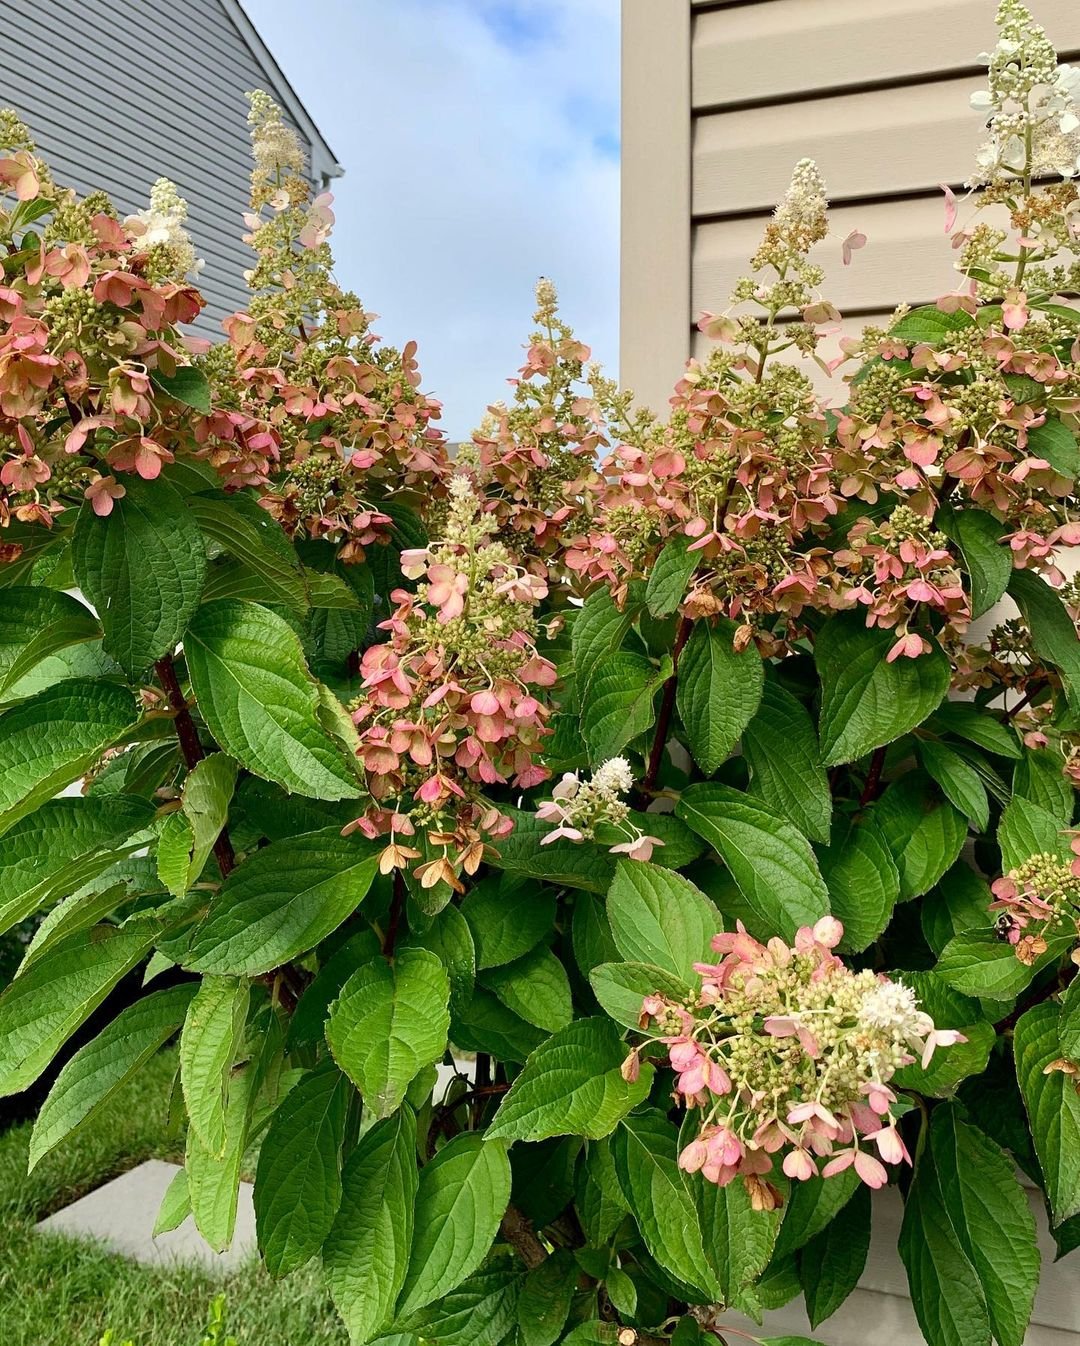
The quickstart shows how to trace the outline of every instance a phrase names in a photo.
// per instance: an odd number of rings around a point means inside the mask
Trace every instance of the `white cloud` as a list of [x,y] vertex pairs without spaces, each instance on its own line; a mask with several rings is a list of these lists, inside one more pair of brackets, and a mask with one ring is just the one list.
[[334,187],[338,225],[333,238],[340,279],[381,315],[376,330],[393,342],[417,338],[425,386],[445,402],[444,427],[455,437],[466,436],[489,402],[503,397],[528,333],[534,281],[541,272],[557,281],[567,318],[613,372],[617,353],[618,191],[617,157],[618,0],[306,0],[246,0],[251,18],[347,170]]

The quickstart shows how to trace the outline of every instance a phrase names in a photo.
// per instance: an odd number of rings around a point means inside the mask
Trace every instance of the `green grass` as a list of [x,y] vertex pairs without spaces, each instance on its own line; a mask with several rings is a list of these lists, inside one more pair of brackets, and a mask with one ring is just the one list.
[[73,1135],[27,1176],[26,1162],[30,1125],[16,1127],[0,1136],[0,1338],[6,1346],[96,1346],[106,1329],[114,1329],[116,1342],[132,1340],[135,1346],[197,1346],[213,1295],[224,1289],[228,1299],[227,1321],[240,1346],[347,1346],[347,1338],[319,1281],[317,1267],[309,1267],[278,1283],[255,1265],[222,1279],[188,1268],[152,1269],[109,1254],[92,1244],[33,1233],[33,1223],[149,1157],[176,1159],[183,1145],[166,1120],[176,1059],[164,1053],[130,1083],[103,1113]]

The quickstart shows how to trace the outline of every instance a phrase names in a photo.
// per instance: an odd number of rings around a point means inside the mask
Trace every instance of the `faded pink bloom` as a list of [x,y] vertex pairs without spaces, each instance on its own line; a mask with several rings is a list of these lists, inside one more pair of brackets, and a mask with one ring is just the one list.
[[111,513],[115,501],[124,497],[127,489],[111,475],[97,477],[85,490],[84,495],[91,503],[94,513],[100,517],[106,517]]

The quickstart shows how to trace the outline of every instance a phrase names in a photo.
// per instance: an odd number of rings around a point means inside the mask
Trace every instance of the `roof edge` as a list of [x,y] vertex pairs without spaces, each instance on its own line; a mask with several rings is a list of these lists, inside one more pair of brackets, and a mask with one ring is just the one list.
[[273,92],[305,134],[311,147],[311,169],[314,179],[341,177],[345,171],[328,143],[283,72],[239,0],[220,0],[223,9],[266,73]]

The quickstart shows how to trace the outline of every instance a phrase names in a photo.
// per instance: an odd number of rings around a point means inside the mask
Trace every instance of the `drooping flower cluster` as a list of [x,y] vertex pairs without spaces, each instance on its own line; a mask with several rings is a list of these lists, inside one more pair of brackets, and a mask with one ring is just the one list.
[[440,404],[420,391],[414,342],[400,351],[381,345],[357,296],[341,290],[332,277],[332,255],[327,240],[334,221],[329,193],[311,199],[298,138],[266,93],[250,94],[254,167],[247,239],[258,259],[247,277],[253,295],[247,311],[227,319],[228,345],[215,348],[208,360],[220,392],[218,408],[200,424],[201,450],[232,485],[265,486],[264,504],[289,532],[335,542],[344,561],[361,560],[368,545],[387,541],[395,519],[382,507],[392,495],[398,505],[414,505],[436,493],[449,468],[442,437],[435,426]]
[[[802,161],[753,261],[754,273],[768,272],[772,279],[747,277],[735,288],[732,312],[702,319],[703,330],[723,342],[705,362],[692,360],[676,388],[667,425],[638,424],[602,465],[609,482],[590,529],[572,540],[565,562],[574,571],[623,595],[630,580],[644,574],[667,539],[682,536],[700,560],[688,606],[698,615],[719,613],[760,624],[764,637],[771,616],[779,612],[792,616],[828,591],[819,586],[826,565],[816,536],[838,509],[831,473],[828,419],[807,375],[793,364],[774,361],[783,351],[814,352],[824,324],[840,317],[831,305],[814,297],[823,273],[806,255],[827,233],[824,187],[813,163]],[[786,311],[796,320],[779,322]]]
[[981,58],[988,64],[988,87],[971,95],[971,107],[986,119],[990,138],[977,156],[978,170],[972,180],[974,184],[1009,185],[1026,174],[1070,178],[1080,173],[1080,111],[1075,100],[1080,87],[1080,71],[1059,63],[1053,44],[1021,0],[1002,0],[997,14],[998,42],[993,50]]
[[541,844],[549,844],[561,838],[575,842],[596,840],[596,829],[604,824],[625,838],[609,846],[610,853],[627,855],[634,860],[649,861],[656,846],[663,846],[663,841],[647,834],[634,822],[629,806],[622,797],[633,788],[633,773],[628,760],[616,756],[600,765],[589,779],[581,780],[578,774],[567,772],[552,790],[552,798],[540,804],[536,811],[538,819],[558,825],[542,838]]
[[187,203],[180,197],[174,184],[166,178],[159,178],[151,188],[149,209],[137,212],[124,221],[128,233],[150,252],[146,273],[156,279],[183,281],[202,270],[204,263],[199,259],[185,224],[188,212]]
[[[170,379],[191,357],[177,328],[197,316],[204,301],[186,279],[194,255],[180,225],[185,209],[171,184],[157,184],[158,206],[168,205],[171,216],[166,238],[158,225],[151,233],[141,215],[122,225],[105,195],[96,192],[82,200],[54,183],[21,121],[9,110],[0,112],[0,194],[0,240],[8,249],[0,292],[0,527],[16,522],[49,526],[61,510],[89,498],[98,514],[108,514],[124,492],[121,475],[132,472],[151,480],[192,437],[192,412],[153,384],[155,378]],[[5,559],[17,557],[21,543],[5,544]],[[48,215],[48,222],[38,236],[29,226]]]
[[[680,1166],[722,1186],[742,1175],[757,1205],[777,1205],[780,1196],[766,1178],[779,1158],[783,1173],[795,1180],[833,1176],[853,1165],[861,1180],[874,1189],[887,1182],[885,1163],[911,1162],[892,1109],[898,1098],[889,1083],[898,1069],[918,1059],[926,1068],[936,1048],[965,1040],[956,1030],[936,1029],[909,987],[867,971],[853,972],[832,952],[844,933],[838,920],[828,916],[798,931],[793,948],[777,937],[762,945],[743,930],[715,935],[712,947],[723,956],[717,964],[695,964],[703,980],[697,998],[681,1005],[656,994],[645,997],[640,1020],[668,1046],[679,1101],[702,1116],[697,1136],[681,1151]],[[627,1062],[633,1074],[638,1047]]]
[[[994,899],[989,910],[998,913],[998,931],[1013,946],[1021,962],[1031,966],[1048,948],[1047,935],[1080,935],[1080,834],[1075,834],[1070,844],[1075,857],[1071,862],[1056,854],[1040,853],[1031,856],[992,884]],[[1074,961],[1080,962],[1080,944],[1073,952]]]
[[865,607],[867,624],[895,631],[898,639],[887,655],[889,662],[900,656],[916,657],[930,649],[928,640],[910,628],[915,613],[921,619],[925,608],[941,616],[956,636],[962,633],[970,620],[970,605],[962,584],[961,573],[944,534],[933,529],[926,518],[905,505],[898,505],[886,521],[876,523],[870,518],[859,519],[848,532],[847,545],[832,556],[841,586],[839,593],[842,601]]
[[622,393],[589,362],[591,352],[559,314],[557,293],[551,280],[541,277],[536,290],[535,329],[528,344],[525,361],[515,378],[512,404],[494,403],[469,444],[460,450],[459,461],[474,462],[491,509],[511,539],[519,533],[538,563],[552,559],[567,532],[576,528],[604,484],[595,464],[608,445],[607,422],[631,421],[630,394]]
[[[939,502],[956,509],[973,505],[997,518],[1016,567],[1037,570],[1053,585],[1063,582],[1056,551],[1080,542],[1075,512],[1075,416],[1080,407],[1076,312],[1060,296],[1075,293],[1080,280],[1080,191],[1077,184],[1080,120],[1075,99],[1080,72],[1059,64],[1052,45],[1020,0],[1001,0],[998,16],[999,42],[989,57],[989,88],[973,96],[972,104],[989,119],[990,137],[973,180],[973,219],[959,224],[960,203],[946,191],[946,230],[957,254],[958,286],[932,309],[909,314],[902,307],[888,329],[867,328],[860,339],[842,343],[848,353],[861,357],[837,431],[836,465],[845,473],[841,491],[872,502],[880,491],[891,492],[928,517]],[[988,222],[976,213],[988,208],[996,212]]]
[[390,633],[389,641],[366,649],[361,664],[364,692],[352,714],[360,735],[359,750],[373,804],[356,824],[369,836],[390,835],[383,857],[384,870],[406,867],[424,854],[399,838],[413,838],[421,828],[435,856],[416,869],[426,887],[443,880],[457,887],[456,866],[473,875],[484,856],[484,840],[506,834],[510,821],[484,797],[484,787],[509,783],[524,789],[542,782],[548,774],[538,759],[549,709],[541,698],[557,677],[555,667],[537,653],[535,607],[547,592],[544,582],[518,565],[506,547],[492,538],[497,522],[485,512],[469,478],[460,473],[451,480],[449,509],[441,539],[424,549],[402,553],[403,573],[421,582],[415,593],[399,588],[390,596],[397,608],[380,627]]

